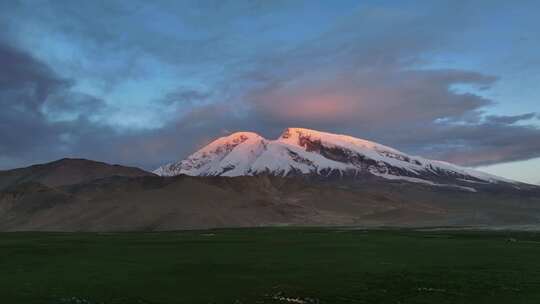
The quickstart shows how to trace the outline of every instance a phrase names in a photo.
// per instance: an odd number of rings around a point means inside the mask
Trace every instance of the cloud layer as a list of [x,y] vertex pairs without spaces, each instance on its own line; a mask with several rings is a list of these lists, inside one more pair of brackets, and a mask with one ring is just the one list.
[[[0,37],[0,168],[8,168],[70,156],[83,157],[140,166],[151,169],[165,162],[181,158],[217,136],[239,130],[253,130],[269,137],[276,136],[286,127],[298,126],[348,134],[377,141],[411,153],[471,166],[491,164],[540,157],[539,109],[517,108],[517,114],[501,114],[489,110],[504,101],[492,99],[487,92],[503,80],[500,75],[450,66],[436,67],[430,64],[459,33],[476,26],[475,12],[487,8],[458,1],[414,7],[367,5],[356,7],[334,7],[325,11],[321,4],[309,8],[287,2],[236,2],[229,7],[213,1],[176,4],[170,3],[125,2],[85,3],[85,10],[77,9],[72,2],[54,1],[39,10],[22,3],[5,3],[0,5],[7,30]],[[300,16],[315,25],[310,27],[297,20]]]

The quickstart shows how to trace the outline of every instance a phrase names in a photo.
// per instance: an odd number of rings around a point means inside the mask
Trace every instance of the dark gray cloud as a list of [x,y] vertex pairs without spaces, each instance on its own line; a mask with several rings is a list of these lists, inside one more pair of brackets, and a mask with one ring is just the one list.
[[501,116],[491,115],[486,116],[486,120],[490,123],[507,124],[512,124],[516,123],[520,121],[530,120],[538,116],[536,113],[532,112],[531,113],[527,113],[519,115],[505,115]]
[[444,146],[440,149],[431,153],[437,158],[461,164],[474,166],[522,160],[531,158],[540,157],[540,129],[530,126],[521,126],[484,123],[468,126],[448,126],[439,131],[439,138],[432,142],[441,142],[445,139],[449,144],[453,145],[444,150]]
[[160,99],[156,102],[163,103],[164,105],[185,104],[191,105],[194,103],[198,103],[206,101],[211,96],[210,92],[203,91],[199,89],[191,88],[182,86],[172,91],[167,93]]
[[5,43],[0,40],[0,65],[2,68],[0,71],[0,89],[5,94],[11,94],[10,98],[1,98],[2,105],[7,106],[14,103],[12,99],[17,100],[17,106],[23,108],[29,108],[35,110],[45,101],[50,92],[69,85],[69,81],[60,78],[52,72],[48,66],[36,60],[26,53],[15,48]]
[[[88,119],[92,111],[98,111],[103,105],[103,101],[95,97],[70,91],[73,82],[58,76],[45,64],[34,58],[27,53],[12,46],[0,40],[0,96],[0,104],[2,108],[0,112],[0,153],[3,158],[20,158],[28,160],[35,158],[46,159],[62,152],[70,133],[75,132],[79,133],[89,124]],[[64,121],[68,117],[70,121]]]

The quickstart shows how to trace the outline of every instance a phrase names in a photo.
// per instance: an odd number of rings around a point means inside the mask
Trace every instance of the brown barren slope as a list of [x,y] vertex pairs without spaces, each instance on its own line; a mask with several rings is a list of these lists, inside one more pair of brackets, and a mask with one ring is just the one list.
[[536,224],[540,216],[540,197],[537,190],[532,188],[526,191],[508,190],[496,192],[485,190],[476,193],[409,183],[374,179],[361,182],[321,182],[302,179],[264,176],[246,177],[198,177],[180,176],[167,178],[154,176],[128,177],[116,176],[79,184],[55,187],[34,183],[20,184],[0,192],[0,230],[98,231],[159,230],[194,229],[220,227],[243,227],[285,225],[420,226],[444,226]]

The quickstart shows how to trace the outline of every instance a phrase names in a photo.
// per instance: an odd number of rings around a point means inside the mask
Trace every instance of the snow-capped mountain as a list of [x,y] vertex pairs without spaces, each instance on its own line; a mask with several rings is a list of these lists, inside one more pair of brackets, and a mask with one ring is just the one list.
[[239,132],[217,139],[184,160],[159,167],[154,173],[163,176],[173,176],[182,174],[194,176],[235,176],[267,174],[281,176],[311,176],[327,178],[357,178],[376,177],[435,185],[454,186],[473,191],[472,185],[503,183],[515,183],[496,176],[444,162],[408,155],[397,150],[377,143],[344,135],[340,135],[299,128],[287,128],[277,140],[268,140],[255,133],[249,132]]

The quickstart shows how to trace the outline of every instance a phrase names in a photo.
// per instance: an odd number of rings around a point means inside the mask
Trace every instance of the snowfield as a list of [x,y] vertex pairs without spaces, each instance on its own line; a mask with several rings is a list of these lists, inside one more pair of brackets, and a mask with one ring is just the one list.
[[[302,175],[342,177],[356,178],[369,175],[392,180],[400,180],[431,185],[458,186],[446,184],[450,181],[461,184],[515,183],[509,180],[471,169],[440,161],[431,160],[416,156],[411,156],[389,147],[373,142],[349,136],[334,134],[301,128],[287,128],[277,140],[268,140],[253,132],[239,132],[217,139],[182,161],[168,164],[157,169],[153,172],[161,176],[174,176],[182,174],[193,176],[238,176],[267,174],[281,176]],[[457,186],[463,190],[476,191],[471,187]]]

